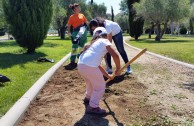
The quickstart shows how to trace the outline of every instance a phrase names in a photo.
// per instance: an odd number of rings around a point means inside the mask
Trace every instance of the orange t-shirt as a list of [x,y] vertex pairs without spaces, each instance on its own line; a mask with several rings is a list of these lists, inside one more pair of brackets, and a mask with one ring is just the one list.
[[71,26],[73,26],[74,29],[81,25],[82,25],[87,22],[87,20],[83,14],[79,13],[77,14],[75,14],[71,15],[68,21],[68,25]]

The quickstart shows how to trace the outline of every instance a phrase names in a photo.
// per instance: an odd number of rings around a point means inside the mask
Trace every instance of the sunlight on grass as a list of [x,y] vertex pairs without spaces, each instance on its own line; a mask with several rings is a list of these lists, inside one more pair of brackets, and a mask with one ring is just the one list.
[[160,42],[156,42],[153,36],[152,39],[148,39],[148,35],[144,35],[140,37],[138,41],[136,41],[132,38],[128,43],[133,46],[143,49],[143,48],[147,48],[148,50],[148,51],[152,52],[168,57],[181,61],[186,62],[192,64],[194,64],[194,37],[173,36],[168,35],[164,35]]
[[[30,88],[46,71],[71,51],[71,43],[70,39],[66,40],[60,40],[59,37],[48,37],[44,42],[43,46],[37,49],[35,54],[30,55],[28,54],[24,54],[25,50],[18,46],[15,41],[9,41],[1,42],[0,45],[0,74],[6,75],[7,77],[11,79],[11,82],[6,84],[0,85],[0,117],[5,114],[8,109]],[[38,57],[45,57],[49,59],[54,59],[55,63],[45,62],[39,63],[41,62],[37,62]]]

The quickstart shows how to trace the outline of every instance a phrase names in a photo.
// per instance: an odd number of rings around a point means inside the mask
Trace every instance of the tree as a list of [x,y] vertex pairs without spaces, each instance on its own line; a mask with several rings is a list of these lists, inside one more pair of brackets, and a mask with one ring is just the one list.
[[190,18],[189,22],[190,26],[190,34],[192,34],[193,36],[194,32],[193,24],[194,20],[194,0],[191,0],[190,2],[191,6],[190,11]]
[[[140,3],[140,5],[136,5],[135,7],[137,11],[137,13],[141,15],[145,18],[147,22],[152,22],[156,27],[157,31],[156,34],[157,34],[155,39],[156,41],[160,41],[165,31],[166,31],[167,25],[169,21],[176,22],[177,22],[186,17],[188,17],[189,13],[189,0],[142,0]],[[161,26],[161,25],[163,25],[163,30]]]
[[118,5],[120,5],[120,9],[122,13],[127,14],[128,14],[128,11],[127,0],[121,0],[120,4]]
[[4,15],[3,11],[2,0],[0,0],[0,29],[3,29],[5,26],[5,22]]
[[28,0],[4,0],[3,3],[4,11],[6,20],[9,25],[10,31],[10,32],[14,37],[19,45],[20,46],[27,49],[27,53],[34,53],[36,48],[41,46],[47,34],[51,20],[52,16],[52,0],[43,0],[45,1],[39,0],[32,0],[34,1]]
[[102,17],[106,18],[107,17],[106,10],[107,12],[107,8],[104,3],[100,4],[98,4],[94,2],[93,3],[90,8],[89,11],[91,15],[90,17],[86,17],[90,19],[96,17]]
[[137,40],[139,36],[143,33],[143,28],[144,20],[142,16],[137,17],[135,7],[134,9],[133,4],[138,3],[141,1],[139,0],[127,0],[127,2],[129,13],[129,22],[130,36],[135,38],[135,40]]
[[111,20],[114,21],[114,11],[112,5],[111,8],[111,13],[112,17]]
[[124,33],[126,31],[128,34],[129,32],[129,28],[128,15],[123,13],[119,13],[119,15],[118,13],[116,17],[115,15],[115,20],[120,26]]

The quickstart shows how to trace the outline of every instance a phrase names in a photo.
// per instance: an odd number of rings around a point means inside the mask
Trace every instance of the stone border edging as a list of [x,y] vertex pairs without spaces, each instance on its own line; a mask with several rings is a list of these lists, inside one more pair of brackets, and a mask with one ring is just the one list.
[[[156,56],[156,57],[164,59],[175,63],[181,65],[185,66],[194,70],[194,65],[179,61],[174,59],[159,55],[160,54],[151,53],[153,52],[146,51],[145,53],[149,54],[150,55]],[[129,44],[125,42],[125,39],[124,42],[127,46],[140,51],[141,49],[135,47],[130,45]]]
[[43,87],[44,87],[46,83],[50,78],[63,63],[69,58],[71,53],[68,54],[52,67],[40,78],[36,81],[32,87],[18,100],[0,120],[0,126],[16,126],[19,122],[30,105],[36,97],[40,92]]

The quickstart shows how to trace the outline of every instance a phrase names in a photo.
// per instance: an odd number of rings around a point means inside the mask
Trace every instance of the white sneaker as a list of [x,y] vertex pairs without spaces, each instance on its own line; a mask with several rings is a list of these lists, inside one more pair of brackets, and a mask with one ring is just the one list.
[[113,73],[111,68],[107,68],[106,71],[108,74],[112,74]]
[[133,73],[132,72],[130,65],[129,67],[128,65],[126,73],[129,74]]

